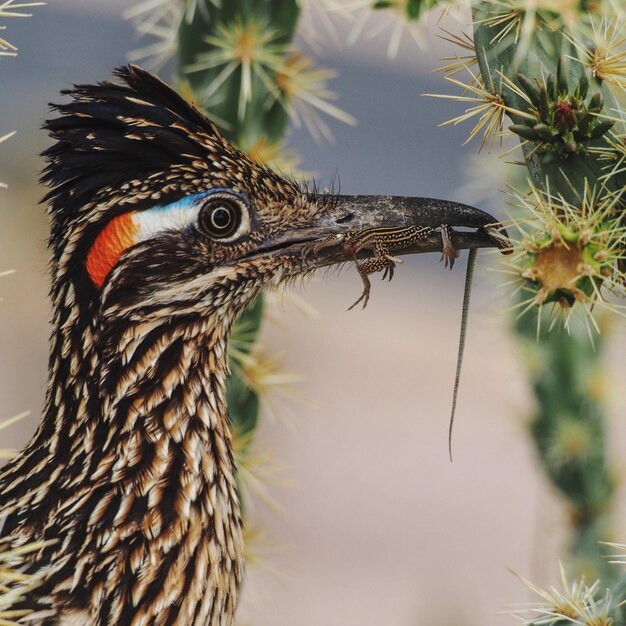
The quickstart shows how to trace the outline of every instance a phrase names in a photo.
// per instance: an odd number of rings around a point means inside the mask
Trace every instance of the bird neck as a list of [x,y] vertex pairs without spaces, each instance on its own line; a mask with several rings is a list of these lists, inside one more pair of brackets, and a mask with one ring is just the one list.
[[[96,316],[89,317],[71,305],[70,288],[65,294],[57,294],[49,371],[50,377],[45,410],[38,432],[23,452],[0,473],[0,511],[15,511],[21,521],[16,527],[28,538],[57,538],[61,543],[58,556],[72,552],[60,577],[73,576],[78,567],[93,572],[107,562],[107,587],[115,589],[128,583],[128,572],[141,576],[130,592],[134,606],[167,607],[185,616],[180,623],[199,624],[216,603],[233,612],[241,573],[243,547],[235,468],[225,401],[227,366],[226,341],[232,320],[198,315],[175,320],[168,317],[103,322]],[[181,581],[179,585],[163,585],[164,579]],[[185,600],[175,596],[184,589]],[[103,553],[111,553],[111,560],[103,559]]]

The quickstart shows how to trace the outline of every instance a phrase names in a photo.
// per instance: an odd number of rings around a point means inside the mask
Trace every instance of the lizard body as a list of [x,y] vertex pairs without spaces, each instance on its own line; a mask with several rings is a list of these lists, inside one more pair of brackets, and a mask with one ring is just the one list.
[[[384,270],[383,279],[387,277],[391,280],[394,274],[395,265],[403,261],[391,255],[392,250],[407,247],[417,242],[428,239],[437,229],[427,226],[411,226],[395,228],[372,228],[361,231],[347,237],[343,244],[343,254],[349,258],[355,258],[359,251],[365,249],[373,250],[375,256],[365,259],[356,260],[356,266],[363,282],[364,290],[360,297],[350,306],[349,311],[362,301],[364,309],[367,305],[371,288],[369,274]],[[447,267],[452,268],[458,255],[451,241],[451,231],[449,226],[443,224],[439,227],[442,238],[442,259]]]

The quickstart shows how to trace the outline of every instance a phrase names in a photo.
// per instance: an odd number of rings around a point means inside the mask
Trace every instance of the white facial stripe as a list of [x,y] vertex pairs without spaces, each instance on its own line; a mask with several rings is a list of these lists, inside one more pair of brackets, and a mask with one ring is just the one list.
[[220,196],[234,200],[242,206],[241,215],[241,222],[235,233],[231,237],[220,239],[225,243],[233,241],[243,234],[249,232],[251,225],[250,215],[241,197],[226,189],[218,188],[187,196],[167,205],[153,207],[144,211],[132,212],[131,217],[137,229],[135,244],[149,239],[163,232],[181,230],[192,224],[197,224],[199,212],[203,204],[203,200],[210,196],[215,196],[217,201]]
[[189,225],[197,222],[200,205],[200,201],[212,192],[204,192],[182,198],[176,202],[163,206],[157,206],[147,210],[134,212],[132,216],[137,228],[137,242],[145,241],[163,232],[177,230],[182,230]]

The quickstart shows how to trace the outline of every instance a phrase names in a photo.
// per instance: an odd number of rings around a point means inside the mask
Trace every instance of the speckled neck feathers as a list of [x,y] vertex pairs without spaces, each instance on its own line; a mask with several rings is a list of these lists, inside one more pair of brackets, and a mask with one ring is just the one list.
[[[196,255],[198,266],[185,261],[173,237],[147,256],[145,248],[133,251],[122,271],[99,294],[85,275],[85,254],[104,222],[120,212],[221,183],[235,185],[225,168],[207,166],[238,159],[238,173],[254,166],[221,138],[211,123],[160,81],[135,67],[118,71],[125,83],[75,87],[70,104],[56,107],[62,115],[46,125],[57,142],[44,154],[50,163],[43,176],[50,189],[53,323],[46,404],[38,431],[22,453],[0,470],[0,513],[7,515],[4,532],[16,545],[42,540],[49,543],[23,559],[27,571],[43,575],[41,584],[13,608],[32,610],[27,623],[56,625],[73,616],[84,626],[200,626],[233,624],[243,566],[242,531],[225,398],[227,334],[238,312],[259,293],[230,269],[211,283],[212,264]],[[249,179],[272,175],[258,166]]]
[[36,596],[26,603],[28,608],[61,616],[71,609],[86,609],[91,618],[84,624],[223,624],[234,614],[242,571],[242,539],[233,459],[225,406],[226,347],[225,336],[228,329],[199,318],[170,326],[162,320],[131,324],[115,338],[93,326],[76,324],[59,329],[53,340],[50,387],[45,414],[38,433],[23,454],[3,469],[0,480],[0,509],[12,513],[8,518],[19,543],[43,539],[54,543],[41,550],[29,567],[33,571],[50,568]]

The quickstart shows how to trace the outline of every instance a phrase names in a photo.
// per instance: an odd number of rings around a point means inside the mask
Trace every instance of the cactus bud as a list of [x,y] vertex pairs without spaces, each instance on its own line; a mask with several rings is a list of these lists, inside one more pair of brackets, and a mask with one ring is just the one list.
[[588,91],[589,83],[585,71],[583,71],[580,78],[578,88],[578,92],[577,94],[580,99],[583,100],[586,98]]
[[577,116],[575,108],[569,102],[556,102],[553,106],[555,120],[559,127],[565,130],[573,129],[577,121]]
[[549,96],[553,99],[557,99],[557,83],[555,75],[551,72],[546,79],[547,92]]
[[569,92],[569,88],[567,79],[567,75],[565,69],[565,57],[560,55],[557,65],[557,77],[556,79],[558,92],[564,94]]
[[581,117],[578,124],[578,132],[580,137],[584,137],[588,136],[588,132],[591,125],[594,120],[594,117],[588,113],[584,113]]
[[527,77],[521,73],[517,73],[517,79],[520,85],[524,90],[528,96],[535,107],[539,110],[541,99],[540,92],[535,82]]
[[604,135],[614,126],[615,122],[610,120],[604,120],[596,124],[591,131],[590,136],[591,140],[598,139]]
[[556,141],[558,137],[558,134],[553,132],[548,125],[542,123],[536,124],[533,128],[539,136],[541,140],[545,142],[552,143]]
[[548,118],[550,109],[546,85],[542,84],[539,90],[540,99],[539,104],[539,112],[541,120],[547,120]]
[[524,124],[516,124],[509,126],[509,130],[510,130],[524,139],[531,141],[539,141],[540,137],[538,133],[532,128]]
[[589,112],[597,114],[600,113],[604,105],[604,98],[601,92],[597,91],[599,92],[594,93],[591,98],[590,103],[588,108]]

